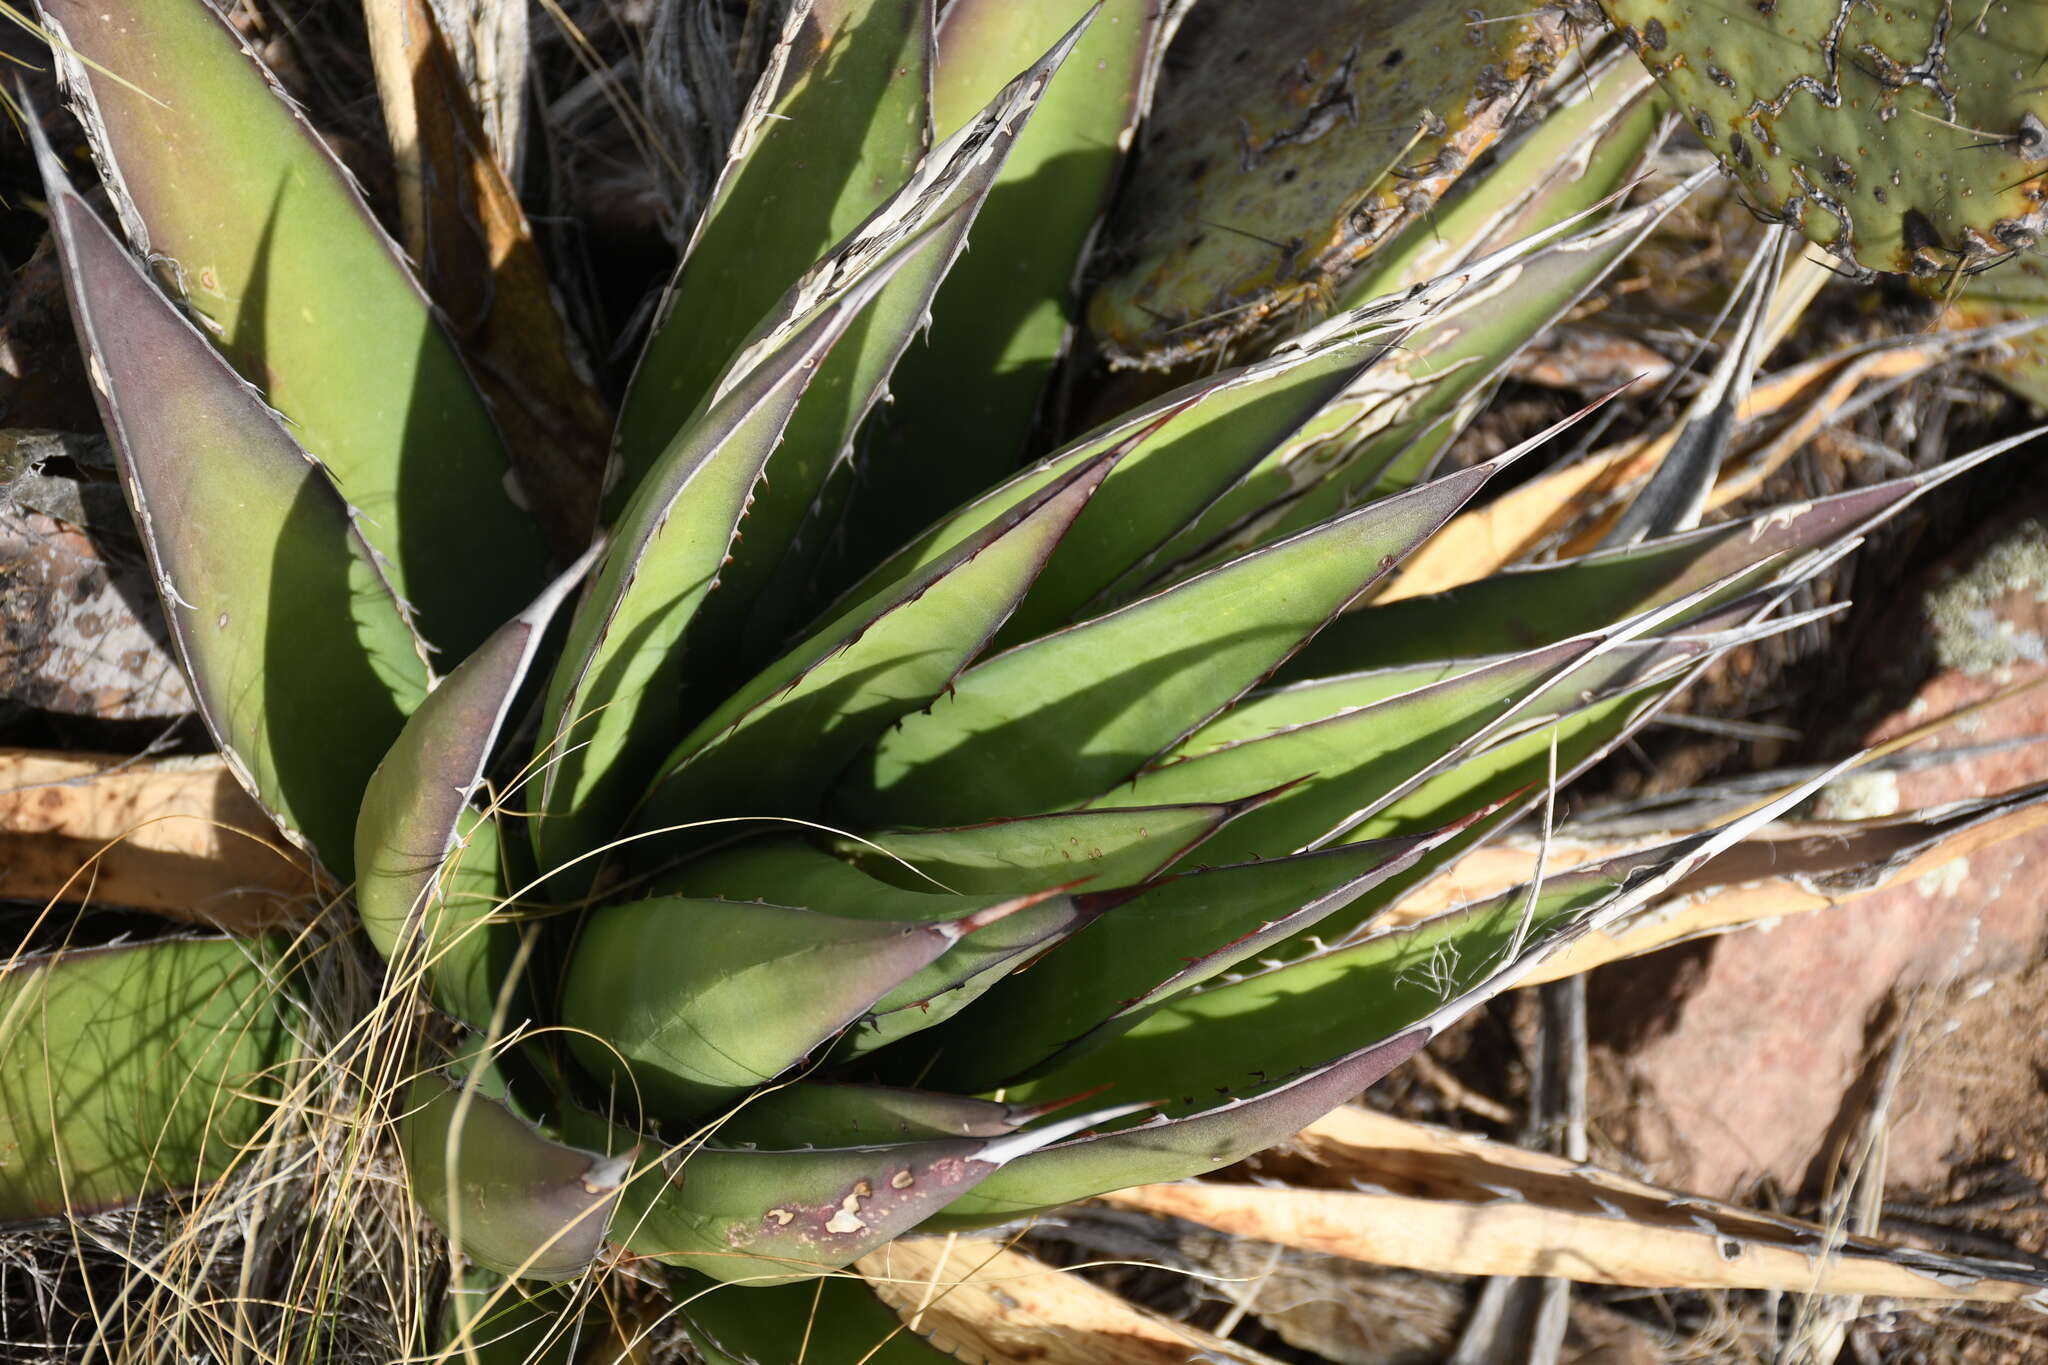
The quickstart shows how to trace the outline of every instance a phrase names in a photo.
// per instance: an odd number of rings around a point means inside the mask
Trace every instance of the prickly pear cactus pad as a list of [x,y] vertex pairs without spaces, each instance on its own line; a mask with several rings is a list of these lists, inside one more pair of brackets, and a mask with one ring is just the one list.
[[1123,267],[1094,294],[1089,322],[1114,363],[1168,367],[1227,344],[1316,299],[1404,226],[1425,214],[1471,162],[1497,140],[1532,84],[1550,73],[1569,44],[1563,13],[1521,0],[1491,0],[1471,7],[1382,0],[1314,0],[1310,3],[1242,3],[1195,11],[1176,42],[1123,215],[1111,226],[1110,246]]
[[1602,0],[1621,37],[1643,60],[1726,167],[1740,178],[1755,209],[1793,224],[1859,275],[1886,272],[1930,276],[1980,268],[2035,244],[2048,225],[2048,7],[2035,0],[1691,0]]

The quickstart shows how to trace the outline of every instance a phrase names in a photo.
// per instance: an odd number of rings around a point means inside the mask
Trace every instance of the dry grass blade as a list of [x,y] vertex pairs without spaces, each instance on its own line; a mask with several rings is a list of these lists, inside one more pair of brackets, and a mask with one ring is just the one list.
[[418,265],[429,294],[442,309],[499,426],[528,503],[559,556],[571,559],[591,541],[613,419],[556,304],[545,260],[427,0],[365,5],[380,97],[397,167],[404,246]]
[[416,1307],[436,1301],[446,1253],[440,1238],[421,1222],[389,1135],[384,1100],[407,1075],[418,1015],[381,993],[383,979],[350,944],[317,925],[294,938],[259,989],[293,1012],[294,1053],[268,1072],[269,1114],[248,1140],[214,1137],[233,1149],[226,1177],[201,1189],[158,1193],[130,1207],[9,1225],[0,1236],[0,1360],[13,1361],[388,1361],[425,1359],[429,1322]]
[[317,909],[318,891],[304,855],[290,847],[217,757],[142,761],[117,756],[0,748],[0,894],[15,899],[109,904],[147,910],[244,933],[305,924]]
[[1176,1365],[1198,1358],[1219,1365],[1274,1365],[1269,1357],[1242,1345],[1138,1307],[1114,1293],[995,1241],[968,1237],[901,1240],[856,1262],[876,1293],[902,1316],[910,1329],[968,1365]]
[[1190,1220],[1229,1233],[1369,1262],[1451,1274],[1554,1276],[1584,1282],[1659,1288],[1744,1289],[2048,1305],[2048,1271],[2011,1263],[1918,1251],[1866,1238],[1842,1238],[1821,1227],[1660,1188],[1558,1157],[1349,1107],[1311,1125],[1297,1141],[1305,1160],[1267,1156],[1261,1164],[1328,1188],[1190,1182],[1141,1187],[1105,1197],[1115,1206]]

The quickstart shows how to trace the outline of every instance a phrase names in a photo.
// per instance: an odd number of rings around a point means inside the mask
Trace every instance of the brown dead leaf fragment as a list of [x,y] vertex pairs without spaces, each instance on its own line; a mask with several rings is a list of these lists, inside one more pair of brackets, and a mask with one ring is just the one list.
[[597,390],[557,304],[544,260],[517,197],[497,160],[455,60],[425,0],[366,5],[379,90],[398,168],[403,239],[431,296],[442,309],[499,426],[526,503],[562,559],[574,558],[593,538],[613,417]]

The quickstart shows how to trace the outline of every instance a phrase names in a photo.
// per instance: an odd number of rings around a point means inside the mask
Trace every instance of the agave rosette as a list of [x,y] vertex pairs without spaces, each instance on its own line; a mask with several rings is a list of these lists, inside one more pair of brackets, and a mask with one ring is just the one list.
[[[474,1043],[403,1093],[401,1132],[418,1197],[474,1262],[507,1277],[567,1278],[615,1245],[695,1275],[768,1287],[833,1271],[910,1230],[982,1226],[1128,1185],[1205,1173],[1278,1141],[1361,1090],[1564,942],[1655,894],[1769,815],[1394,932],[1372,933],[1377,912],[1619,742],[1713,657],[1773,629],[1768,613],[1838,547],[1932,486],[1928,475],[1379,606],[1374,590],[1524,449],[1446,473],[1433,463],[1509,356],[1611,268],[1680,192],[1584,219],[1631,165],[1643,131],[1576,192],[1481,201],[1453,272],[1379,294],[1253,362],[1208,375],[1025,463],[1032,412],[1065,347],[1072,281],[1145,100],[1167,19],[1141,1],[1034,6],[835,0],[796,5],[624,398],[602,535],[565,571],[521,506],[522,474],[438,314],[324,145],[202,0],[42,1],[128,244],[92,211],[43,148],[51,214],[82,342],[177,645],[219,749],[284,830],[344,883],[395,987],[422,986]],[[0,1170],[0,1214],[71,1211],[216,1177],[261,1125],[264,1083],[293,1045],[275,944],[198,938],[34,959],[0,981],[6,1135],[28,1159]],[[186,1084],[109,1097],[102,1058]]]

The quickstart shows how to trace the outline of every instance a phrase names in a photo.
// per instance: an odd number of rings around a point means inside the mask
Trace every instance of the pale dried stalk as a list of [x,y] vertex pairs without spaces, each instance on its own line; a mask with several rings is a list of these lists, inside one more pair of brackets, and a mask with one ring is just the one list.
[[291,848],[217,757],[139,761],[119,756],[0,748],[0,895],[27,900],[105,903],[140,908],[246,933],[308,922],[320,897],[305,855]]
[[1186,1219],[1226,1232],[1361,1261],[1450,1274],[1552,1276],[1578,1281],[1657,1288],[1746,1289],[2048,1305],[2048,1276],[2022,1265],[1922,1252],[1861,1238],[1837,1239],[1819,1227],[1660,1188],[1562,1158],[1349,1107],[1312,1124],[1298,1139],[1319,1181],[1354,1185],[1344,1189],[1186,1183],[1140,1187],[1104,1197],[1115,1206]]
[[1225,1365],[1274,1365],[1269,1356],[1141,1308],[1073,1273],[1055,1268],[995,1241],[970,1237],[900,1240],[858,1261],[857,1268],[880,1297],[903,1315],[913,1330],[967,1365],[1179,1365],[1196,1358]]

